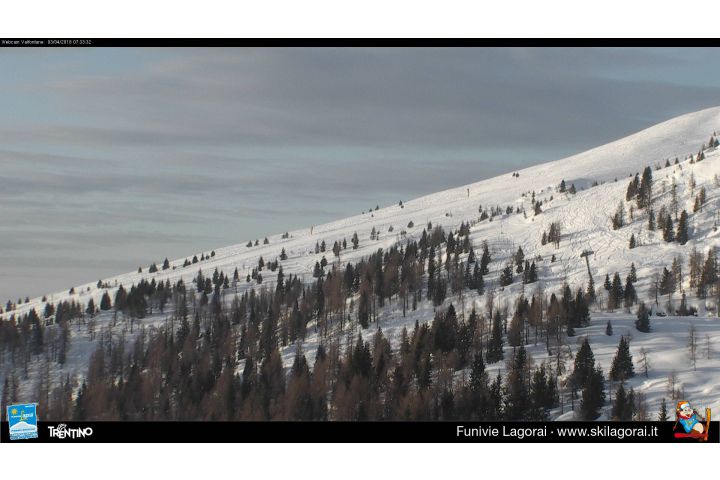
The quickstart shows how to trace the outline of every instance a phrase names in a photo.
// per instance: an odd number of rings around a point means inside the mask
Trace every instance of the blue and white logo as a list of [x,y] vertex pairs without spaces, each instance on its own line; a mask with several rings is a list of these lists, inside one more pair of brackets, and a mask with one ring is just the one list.
[[10,440],[14,440],[38,438],[37,411],[37,404],[32,403],[30,404],[23,404],[11,405],[7,407],[7,414],[9,429]]

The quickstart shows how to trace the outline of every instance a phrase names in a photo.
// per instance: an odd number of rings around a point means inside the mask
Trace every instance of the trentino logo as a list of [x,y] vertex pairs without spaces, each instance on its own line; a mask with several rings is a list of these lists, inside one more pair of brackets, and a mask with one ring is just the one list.
[[83,428],[67,428],[67,424],[60,424],[56,426],[58,427],[48,426],[50,438],[54,438],[63,439],[68,438],[73,439],[78,438],[82,438],[93,435],[93,429],[89,427]]
[[29,404],[23,404],[9,405],[7,408],[7,415],[9,427],[9,432],[10,440],[14,440],[38,438],[37,411],[37,403],[31,403]]

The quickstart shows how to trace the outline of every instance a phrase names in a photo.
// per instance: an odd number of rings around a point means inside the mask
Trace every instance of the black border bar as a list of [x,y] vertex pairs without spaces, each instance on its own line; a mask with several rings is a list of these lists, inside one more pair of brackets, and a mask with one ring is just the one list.
[[[275,422],[200,422],[180,421],[176,422],[130,421],[102,422],[47,422],[39,421],[39,439],[17,440],[11,443],[60,442],[122,443],[185,443],[208,442],[237,443],[241,442],[264,443],[311,443],[322,442],[345,443],[527,443],[700,443],[694,439],[676,439],[673,434],[674,422],[462,422]],[[707,443],[719,443],[720,422],[712,421]],[[65,438],[50,437],[50,427],[56,430],[60,423],[65,423]],[[1,422],[0,442],[9,442],[7,422]],[[569,429],[575,429],[576,435],[566,434]],[[72,435],[79,430],[87,436]],[[579,429],[585,429],[585,434],[577,434]],[[563,428],[566,433],[563,437],[560,433]]]
[[681,38],[677,39],[667,38],[476,38],[459,38],[85,38],[81,37],[73,38],[0,38],[0,48],[85,48],[122,47],[137,48],[142,47],[165,48],[226,47],[529,47],[696,47],[720,47],[720,38],[697,39]]

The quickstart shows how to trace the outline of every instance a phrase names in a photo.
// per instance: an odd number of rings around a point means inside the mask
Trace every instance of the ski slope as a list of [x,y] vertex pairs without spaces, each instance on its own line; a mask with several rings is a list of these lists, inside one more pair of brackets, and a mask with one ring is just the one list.
[[[355,262],[377,251],[412,238],[418,239],[428,222],[455,231],[463,221],[472,223],[470,239],[477,253],[486,240],[494,257],[485,284],[492,288],[509,258],[521,245],[528,260],[538,256],[538,283],[524,286],[519,281],[497,293],[499,305],[511,306],[515,298],[526,289],[528,294],[540,289],[548,293],[557,292],[565,281],[574,288],[588,284],[586,264],[580,255],[586,248],[595,251],[589,260],[596,287],[600,287],[607,273],[619,272],[623,280],[634,261],[638,277],[638,298],[649,303],[652,276],[671,264],[674,255],[686,256],[695,245],[701,252],[720,245],[720,233],[715,229],[720,203],[720,189],[714,181],[720,173],[720,150],[708,150],[704,161],[692,164],[688,161],[715,132],[720,132],[720,106],[674,118],[613,142],[570,157],[519,170],[519,176],[507,174],[421,197],[336,221],[289,232],[289,238],[282,238],[282,233],[267,236],[270,244],[246,247],[249,238],[235,239],[235,245],[214,249],[215,256],[184,268],[182,262],[202,253],[207,256],[213,248],[170,261],[171,268],[148,274],[148,266],[154,262],[161,268],[163,259],[148,259],[142,273],[135,271],[99,280],[111,286],[107,289],[97,287],[98,278],[82,285],[68,285],[66,290],[33,299],[0,316],[1,320],[35,309],[41,315],[46,303],[73,299],[85,304],[92,298],[97,306],[106,289],[112,298],[119,284],[127,288],[143,279],[176,283],[180,278],[189,286],[200,268],[207,275],[217,269],[230,276],[237,267],[241,281],[228,290],[224,300],[259,285],[244,281],[261,256],[266,262],[277,259],[284,247],[288,258],[280,263],[285,271],[311,283],[313,266],[324,256],[331,263]],[[715,299],[698,300],[688,287],[688,304],[698,307],[699,317],[652,317],[653,332],[644,335],[633,328],[634,313],[620,310],[605,312],[593,308],[591,326],[578,330],[568,345],[573,353],[577,348],[574,342],[588,335],[596,358],[607,374],[621,334],[631,334],[631,352],[637,362],[641,347],[647,351],[652,365],[649,378],[638,375],[628,383],[646,395],[650,412],[654,415],[665,393],[666,376],[677,371],[689,400],[720,410],[720,323],[715,315]],[[648,166],[652,167],[657,208],[669,202],[670,184],[677,183],[680,208],[692,212],[694,196],[690,193],[689,176],[694,176],[696,188],[707,187],[707,203],[702,212],[691,215],[690,240],[686,246],[663,242],[660,231],[648,231],[644,211],[620,230],[611,230],[610,218],[623,198],[630,178]],[[65,367],[52,366],[57,378],[68,373],[80,379],[95,346],[83,329],[73,327],[72,342]],[[404,318],[392,302],[380,312],[380,326],[388,337],[397,340],[403,326],[411,327],[415,321],[432,321],[433,307],[425,303]],[[685,346],[688,327],[691,322],[698,328],[702,346],[706,338],[716,346],[709,359],[699,358],[695,371],[689,362]],[[525,210],[526,214],[503,214],[479,223],[478,207],[511,206]],[[561,222],[563,235],[560,246],[541,245],[540,238],[554,220]],[[361,240],[357,250],[343,250],[338,261],[331,250],[334,241],[349,241],[355,232]],[[319,339],[310,328],[303,349],[311,363]],[[484,309],[485,299],[474,293],[466,294],[464,309]],[[543,344],[527,346],[536,363],[547,359]],[[577,194],[559,193],[556,188],[562,180],[577,187]],[[531,205],[532,192],[543,204],[543,213],[534,217]],[[161,324],[165,317],[156,313],[139,322],[147,325]],[[277,274],[265,269],[262,284],[272,288]],[[291,366],[296,346],[287,347],[282,353],[286,365]],[[98,327],[110,324],[112,313],[106,311],[97,316]],[[23,383],[22,393],[31,399],[35,381]],[[636,249],[627,248],[631,232],[643,244]],[[30,380],[38,377],[41,366],[38,361],[31,365]],[[559,420],[572,418],[566,407],[554,413]],[[315,243],[325,241],[327,252],[315,255]],[[609,337],[604,334],[607,320],[611,320],[616,333]],[[120,318],[113,328],[127,331],[127,322]],[[677,156],[679,164],[657,170],[669,159],[672,164]],[[445,306],[454,303],[459,313],[456,297],[448,296]],[[373,228],[380,233],[378,241],[369,239]],[[489,365],[490,375],[505,364]],[[665,298],[653,309],[664,310]],[[0,380],[8,373],[0,369]]]

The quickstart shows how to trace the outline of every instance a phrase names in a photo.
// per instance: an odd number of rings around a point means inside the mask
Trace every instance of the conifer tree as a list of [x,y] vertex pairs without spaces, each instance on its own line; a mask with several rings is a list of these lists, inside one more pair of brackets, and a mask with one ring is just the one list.
[[655,215],[654,211],[651,207],[648,212],[648,228],[650,231],[654,231],[656,227],[655,220]]
[[494,363],[503,359],[503,346],[502,329],[500,313],[496,310],[493,320],[491,334],[487,349],[486,357],[487,363]]
[[624,291],[624,307],[628,308],[635,304],[637,300],[637,294],[633,283],[629,277],[628,277]]
[[620,201],[617,209],[612,219],[612,226],[613,230],[621,229],[625,224],[625,211],[624,202]]
[[636,197],[637,195],[638,190],[639,186],[639,177],[637,173],[634,178],[629,184],[626,193],[626,201],[629,201]]
[[519,246],[517,251],[514,257],[514,260],[517,267],[517,273],[522,273],[523,271],[523,264],[525,257],[524,253],[521,246]]
[[[700,275],[700,279],[698,283],[698,296],[704,299],[707,295],[708,289],[718,282],[717,264],[715,252],[714,248],[710,248],[708,251],[707,256]],[[700,254],[700,261],[702,256]]]
[[540,368],[537,368],[533,374],[530,389],[530,401],[531,407],[529,419],[535,421],[548,421],[548,410],[557,405],[557,394],[555,378],[548,374],[545,364],[541,364]]
[[650,332],[650,328],[649,312],[644,302],[641,302],[638,308],[637,313],[637,319],[635,323],[636,329],[639,331],[646,333]]
[[671,296],[675,292],[676,288],[676,282],[674,276],[671,271],[664,266],[662,276],[660,281],[659,292],[661,294]]
[[482,355],[476,353],[473,358],[470,375],[470,383],[469,387],[475,401],[482,401],[482,396],[485,394],[488,387],[488,379]]
[[370,314],[370,296],[367,290],[363,289],[360,293],[358,301],[358,321],[362,328],[364,329],[368,328],[369,324]]
[[536,265],[534,261],[530,264],[527,260],[526,263],[527,267],[524,271],[523,283],[528,284],[533,283],[537,281],[537,269]]
[[663,240],[666,242],[673,242],[675,239],[674,228],[674,224],[671,216],[668,214],[665,219],[664,223],[663,232]]
[[507,265],[503,270],[501,275],[500,278],[499,282],[501,286],[507,286],[512,284],[513,282],[513,274],[512,269],[510,265]]
[[480,263],[481,270],[480,274],[485,275],[489,273],[489,264],[491,261],[491,256],[490,256],[488,244],[485,241],[483,244],[483,252]]
[[625,336],[621,336],[617,351],[612,363],[610,373],[610,379],[614,381],[622,381],[631,378],[635,375],[632,358],[629,349],[629,344]]
[[112,304],[111,299],[107,291],[105,291],[101,299],[100,308],[101,310],[106,311],[111,309],[112,308]]
[[642,177],[640,183],[637,195],[637,200],[638,208],[642,209],[650,206],[652,199],[652,170],[648,165],[643,171]]
[[590,276],[589,279],[587,288],[585,296],[587,299],[587,304],[591,304],[595,303],[596,299],[596,294],[595,289],[594,280],[592,276]]
[[631,421],[634,408],[633,396],[628,395],[625,389],[624,383],[621,382],[615,394],[611,415],[612,420],[621,421]]
[[612,310],[621,306],[624,298],[624,291],[621,280],[619,274],[617,271],[614,275],[611,288],[608,297],[608,308]]
[[505,405],[504,411],[506,420],[526,420],[529,414],[530,407],[527,374],[527,352],[522,344],[517,349],[513,357],[507,377]]
[[606,329],[605,332],[607,336],[612,336],[613,334],[613,330],[612,325],[610,320],[609,319],[606,325]]
[[495,378],[490,386],[489,399],[490,406],[488,409],[488,420],[501,420],[504,414],[503,409],[504,402],[503,397],[502,378],[499,370],[498,374]]
[[604,383],[604,376],[601,368],[599,367],[596,369],[592,369],[589,374],[587,384],[582,390],[580,410],[580,418],[587,421],[594,420],[600,415],[600,409],[604,404],[605,400]]
[[637,278],[636,268],[635,267],[634,263],[635,262],[631,263],[630,272],[628,278],[630,282],[636,283],[638,279]]
[[661,402],[660,410],[658,414],[658,421],[659,421],[663,422],[668,421],[668,414],[666,402],[665,398],[663,398]]
[[574,388],[583,388],[588,384],[589,378],[594,369],[595,363],[594,356],[587,337],[585,337],[575,357],[573,369],[571,376],[571,382]]
[[687,243],[688,239],[688,216],[687,211],[683,210],[680,215],[679,221],[677,227],[676,239],[679,244],[683,245]]
[[319,262],[316,261],[313,271],[313,277],[315,278],[319,278],[323,275],[323,271],[321,266]]
[[483,276],[481,272],[480,268],[476,262],[474,269],[473,276],[473,281],[474,287],[481,296],[484,293],[485,285]]

